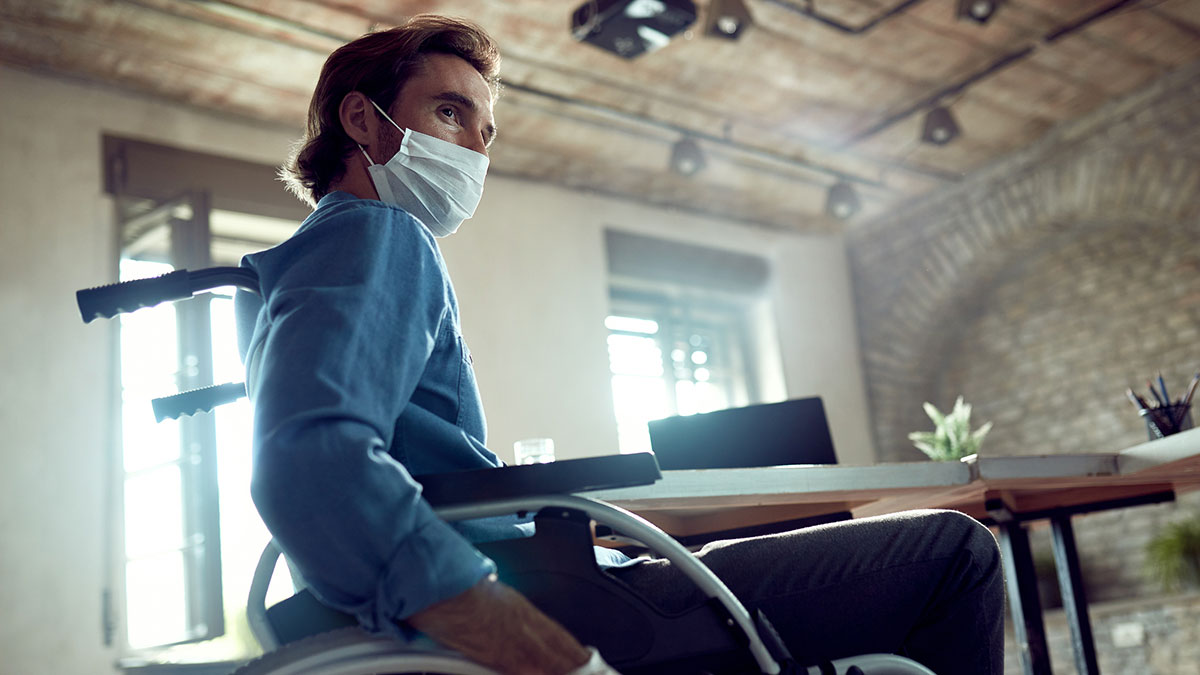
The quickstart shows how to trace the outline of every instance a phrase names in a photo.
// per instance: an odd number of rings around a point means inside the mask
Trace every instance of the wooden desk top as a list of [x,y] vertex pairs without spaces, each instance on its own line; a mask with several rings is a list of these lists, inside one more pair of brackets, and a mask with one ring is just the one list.
[[916,462],[861,466],[823,465],[663,472],[663,480],[651,486],[594,492],[587,495],[617,504],[647,518],[672,534],[686,535],[850,510],[858,517],[922,508],[953,508],[981,518],[986,515],[983,506],[987,499],[1001,498],[1014,513],[1080,506],[1171,491],[1182,492],[1200,488],[1200,428],[1116,452],[1087,454],[967,458],[960,462]]

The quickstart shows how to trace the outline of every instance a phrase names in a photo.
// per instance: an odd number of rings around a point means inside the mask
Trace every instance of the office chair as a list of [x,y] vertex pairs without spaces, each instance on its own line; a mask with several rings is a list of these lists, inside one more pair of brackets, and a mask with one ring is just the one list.
[[[652,453],[562,460],[556,463],[477,470],[414,477],[422,484],[424,497],[444,520],[455,521],[512,514],[535,514],[536,533],[532,537],[479,544],[478,548],[497,563],[500,578],[560,623],[582,643],[596,647],[608,663],[625,675],[727,673],[838,675],[934,675],[926,667],[896,655],[874,654],[805,666],[792,657],[761,612],[750,613],[726,586],[681,544],[634,513],[574,493],[654,483],[662,476]],[[238,675],[365,675],[369,673],[441,673],[445,675],[497,675],[491,671],[419,636],[409,641],[366,634],[352,617],[321,604],[309,591],[301,591],[268,609],[265,604],[267,587],[280,553],[273,541],[264,551],[254,574],[248,605],[249,625],[266,654],[236,671]],[[593,523],[603,524],[671,562],[703,591],[708,602],[680,613],[666,614],[597,566],[593,551]],[[257,277],[243,268],[213,268],[191,272],[182,269],[157,278],[130,281],[76,292],[84,322],[187,297],[229,284],[258,294]],[[245,395],[245,385],[231,382],[155,400],[154,409],[158,420],[207,410]]]

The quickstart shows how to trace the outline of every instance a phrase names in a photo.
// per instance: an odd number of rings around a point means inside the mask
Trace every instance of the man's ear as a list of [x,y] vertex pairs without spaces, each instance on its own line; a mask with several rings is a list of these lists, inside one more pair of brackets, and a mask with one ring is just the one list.
[[350,91],[342,100],[339,106],[339,119],[345,133],[353,140],[360,145],[369,146],[374,138],[376,120],[373,114],[373,107],[365,94],[357,91]]

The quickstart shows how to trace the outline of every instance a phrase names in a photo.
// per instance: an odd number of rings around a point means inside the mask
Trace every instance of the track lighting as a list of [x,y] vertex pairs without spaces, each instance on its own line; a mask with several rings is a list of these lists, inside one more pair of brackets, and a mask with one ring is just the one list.
[[825,213],[838,220],[845,220],[856,214],[861,208],[861,202],[856,191],[849,182],[840,179],[830,187],[827,197]]
[[706,167],[706,159],[704,153],[694,139],[686,137],[676,142],[672,148],[670,163],[671,169],[681,175],[690,177],[698,173]]
[[993,17],[1003,0],[958,0],[957,17],[960,19],[969,19],[983,25]]
[[949,109],[943,106],[937,106],[929,111],[926,115],[923,125],[921,137],[923,141],[937,145],[945,145],[959,135],[959,128]]
[[707,11],[704,30],[706,35],[732,40],[738,39],[742,33],[752,22],[748,8],[743,0],[712,0]]

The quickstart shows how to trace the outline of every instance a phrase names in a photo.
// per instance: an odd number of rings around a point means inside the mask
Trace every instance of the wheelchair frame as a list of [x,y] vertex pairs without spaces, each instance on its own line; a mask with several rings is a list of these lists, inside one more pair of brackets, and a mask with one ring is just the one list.
[[[724,609],[728,626],[744,635],[744,644],[760,673],[771,675],[802,672],[814,675],[934,675],[932,671],[906,658],[888,654],[871,654],[805,667],[797,666],[761,614],[753,617],[722,581],[676,540],[638,515],[607,503],[572,494],[539,493],[513,495],[474,503],[435,504],[435,512],[448,522],[553,509],[577,512],[645,545],[650,551],[669,560],[709,598]],[[268,616],[266,592],[281,551],[273,540],[263,551],[252,579],[247,610],[251,630],[266,653],[237,671],[238,675],[365,675],[369,673],[441,673],[445,675],[499,675],[457,654],[431,644],[412,644],[390,638],[370,635],[358,628],[344,628],[281,644]],[[174,302],[217,287],[232,285],[257,294],[260,290],[253,271],[225,266],[196,271],[178,270],[156,278],[129,281],[77,291],[77,303],[85,323],[169,301]],[[206,387],[153,401],[157,420],[209,410],[245,395],[245,385],[234,383]],[[565,460],[561,465],[581,460]]]

